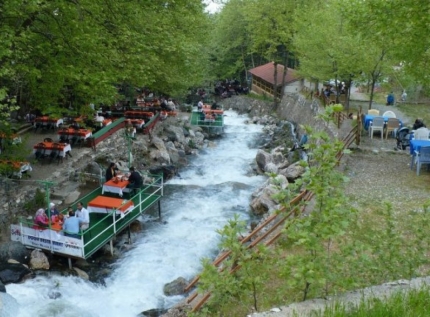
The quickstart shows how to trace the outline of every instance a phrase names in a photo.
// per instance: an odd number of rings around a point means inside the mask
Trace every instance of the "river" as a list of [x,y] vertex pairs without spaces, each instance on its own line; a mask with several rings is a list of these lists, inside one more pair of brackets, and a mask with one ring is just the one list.
[[[53,274],[39,275],[21,284],[11,284],[6,286],[7,292],[17,300],[19,308],[18,317],[52,317],[56,316],[67,317],[134,317],[141,312],[153,308],[167,308],[181,300],[182,296],[167,297],[163,293],[163,285],[181,276],[190,280],[201,270],[201,257],[215,257],[220,236],[216,233],[235,213],[245,220],[250,220],[249,205],[252,192],[265,181],[265,177],[253,175],[251,165],[255,157],[262,133],[262,126],[244,123],[247,118],[232,111],[225,111],[225,136],[214,141],[215,146],[205,148],[178,177],[168,182],[165,187],[165,194],[161,203],[163,221],[151,221],[145,222],[143,233],[134,241],[134,248],[123,254],[113,266],[113,272],[104,285],[94,284],[76,277],[67,277]],[[56,299],[49,299],[49,292],[60,292],[62,297]]]

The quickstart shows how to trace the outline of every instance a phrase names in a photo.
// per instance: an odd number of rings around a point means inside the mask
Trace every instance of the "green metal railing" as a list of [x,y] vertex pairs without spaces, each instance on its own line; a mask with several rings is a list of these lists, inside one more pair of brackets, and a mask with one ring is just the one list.
[[[77,235],[79,236],[83,246],[77,246],[72,240],[64,238],[60,233],[53,230],[50,222],[46,229],[52,229],[48,231],[40,230],[41,234],[37,231],[33,234],[25,234],[25,228],[31,228],[34,226],[33,219],[29,220],[30,219],[20,218],[19,233],[21,242],[25,245],[36,247],[67,256],[71,255],[60,251],[54,247],[59,245],[59,238],[64,239],[60,242],[65,245],[65,248],[74,248],[74,250],[80,249],[79,257],[76,253],[71,256],[85,258],[87,258],[93,254],[108,242],[116,235],[126,228],[133,221],[148,210],[152,206],[162,198],[163,194],[163,179],[162,175],[151,175],[147,174],[148,178],[151,179],[150,183],[144,184],[140,190],[128,200],[124,200],[124,204],[131,200],[134,205],[133,209],[123,214],[117,210],[113,210],[107,214],[101,213],[90,213],[90,227]],[[102,188],[100,187],[78,200],[85,205],[96,197],[101,195]],[[24,243],[27,241],[41,241],[38,246],[34,243]],[[69,206],[76,210],[78,201]],[[60,213],[67,214],[67,208]],[[17,236],[17,233],[12,232],[12,236]]]

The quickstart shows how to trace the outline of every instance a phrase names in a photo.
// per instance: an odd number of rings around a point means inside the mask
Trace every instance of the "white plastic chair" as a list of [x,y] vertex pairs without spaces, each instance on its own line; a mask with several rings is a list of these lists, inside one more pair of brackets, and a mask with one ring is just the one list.
[[424,146],[426,147],[421,147],[419,151],[415,151],[415,159],[417,170],[417,176],[419,176],[420,171],[422,163],[423,164],[428,164],[427,170],[428,169],[429,171],[430,167],[430,146]]
[[391,118],[396,118],[396,114],[392,111],[388,111],[384,112],[382,116],[384,117]]
[[380,131],[381,135],[381,139],[383,139],[383,134],[385,123],[384,118],[382,117],[374,117],[372,121],[371,123],[370,121],[369,132],[371,139],[373,139],[373,135],[375,131]]
[[379,116],[380,114],[379,110],[375,109],[371,109],[367,111],[367,114],[372,115],[374,115]]
[[424,128],[420,128],[416,130],[415,129],[414,135],[414,139],[419,140],[429,140],[429,133],[430,133],[429,129],[422,127]]

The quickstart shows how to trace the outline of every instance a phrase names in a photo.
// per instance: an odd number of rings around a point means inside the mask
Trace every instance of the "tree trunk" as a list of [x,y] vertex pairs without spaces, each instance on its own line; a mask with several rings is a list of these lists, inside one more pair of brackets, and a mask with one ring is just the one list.
[[346,110],[347,114],[349,112],[350,100],[350,95],[352,82],[352,78],[350,74],[348,82],[348,88],[346,92],[345,91],[346,95]]
[[371,108],[372,110],[372,103],[374,95],[374,88],[376,83],[377,75],[376,77],[374,73],[372,73],[371,85],[369,86],[371,87],[370,92],[369,108],[368,106],[369,111]]
[[277,62],[273,62],[274,68],[274,78],[273,91],[273,95],[274,107],[276,110],[277,106],[277,73],[278,73],[277,68],[278,63]]
[[284,56],[284,62],[283,60],[284,67],[282,81],[281,90],[281,94],[280,98],[282,99],[282,96],[283,98],[286,83],[285,80],[288,70],[288,65],[287,67],[288,61],[288,50],[286,50]]

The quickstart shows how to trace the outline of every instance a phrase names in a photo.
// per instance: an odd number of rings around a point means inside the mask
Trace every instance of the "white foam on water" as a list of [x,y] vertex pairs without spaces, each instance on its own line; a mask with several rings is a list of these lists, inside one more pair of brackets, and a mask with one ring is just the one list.
[[[75,277],[65,277],[57,275],[39,276],[22,284],[7,285],[7,292],[17,299],[20,309],[18,317],[51,316],[118,317],[133,317],[145,310],[160,307],[169,307],[184,297],[180,296],[167,297],[163,293],[163,286],[181,276],[187,279],[193,278],[201,270],[201,257],[212,257],[216,254],[219,237],[216,230],[222,228],[235,213],[245,220],[249,219],[249,205],[251,194],[264,180],[264,176],[253,176],[250,172],[250,165],[255,157],[257,149],[252,147],[261,132],[261,126],[245,124],[246,118],[232,111],[226,111],[224,136],[214,141],[215,146],[207,148],[194,160],[192,166],[181,172],[181,177],[169,181],[166,186],[167,195],[161,200],[163,222],[151,222],[145,223],[143,232],[133,244],[133,249],[124,254],[114,265],[112,275],[106,279],[106,285],[102,287]],[[48,295],[52,291],[61,293],[61,298],[51,300]]]

